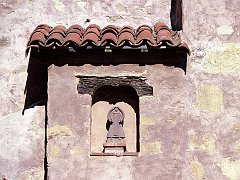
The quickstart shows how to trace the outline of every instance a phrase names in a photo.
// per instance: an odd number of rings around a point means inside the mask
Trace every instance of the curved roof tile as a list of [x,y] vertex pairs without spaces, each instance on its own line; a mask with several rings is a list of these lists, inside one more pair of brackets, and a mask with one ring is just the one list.
[[84,31],[83,27],[77,24],[75,24],[71,26],[68,28],[68,31],[73,29],[77,29],[82,32]]
[[133,27],[129,26],[118,27],[113,25],[109,25],[101,29],[97,24],[92,24],[85,28],[77,24],[72,25],[67,29],[64,25],[59,25],[53,28],[45,24],[38,25],[32,33],[29,39],[27,46],[27,50],[32,46],[46,47],[55,46],[72,46],[83,47],[88,45],[97,46],[107,46],[121,47],[126,46],[137,47],[141,45],[147,45],[151,47],[159,47],[163,45],[170,47],[174,47],[185,48],[189,53],[189,49],[186,43],[183,43],[179,34],[171,30],[165,23],[158,22],[152,27],[146,25],[142,25],[135,29]]
[[66,34],[67,35],[72,33],[76,33],[80,36],[83,37],[83,31],[82,31],[78,29],[69,29]]
[[94,28],[90,28],[86,30],[84,34],[85,37],[88,33],[93,33],[97,35],[98,36],[100,36],[100,31],[98,29]]
[[128,31],[132,33],[134,36],[135,32],[135,29],[133,27],[129,26],[124,26],[120,29],[119,33],[120,33],[127,30]]
[[63,46],[67,46],[71,43],[72,43],[76,46],[80,46],[81,44],[82,38],[78,33],[72,32],[70,33],[68,33],[66,37],[64,39]]
[[136,29],[136,33],[138,33],[143,30],[148,30],[152,32],[152,28],[150,26],[146,25],[142,25],[140,26]]
[[136,37],[136,45],[144,45],[142,44],[144,40],[150,45],[154,45],[154,41],[152,32],[148,29],[143,29],[142,31],[141,29],[139,33]]
[[113,25],[109,25],[105,27],[101,30],[101,34],[103,34],[107,32],[111,32],[115,34],[116,35],[117,35],[119,31],[118,27],[117,27]]
[[191,52],[186,42],[182,41],[178,47],[186,49],[189,55],[190,55]]
[[46,41],[45,34],[41,32],[37,31],[38,32],[34,32],[31,37],[30,42],[29,40],[28,45],[40,45],[44,46],[44,45]]
[[57,32],[58,33],[62,33],[60,34],[65,35],[67,31],[66,27],[62,25],[57,25],[59,26],[55,26],[52,30],[50,34]]
[[49,38],[47,39],[46,44],[47,47],[54,45],[52,44],[59,46],[61,46],[64,40],[64,38],[62,34],[57,32],[52,32],[54,33],[50,34]]
[[34,33],[39,32],[43,33],[47,38],[50,34],[49,31],[48,31],[45,29],[36,29],[34,32]]
[[117,46],[117,42],[118,40],[117,36],[113,33],[111,32],[107,32],[109,33],[105,33],[102,37],[101,42],[101,46],[105,46],[107,43],[109,45],[110,44],[114,46]]
[[90,24],[85,30],[87,31],[89,29],[97,29],[99,32],[101,30],[99,26],[95,24]]
[[94,32],[90,32],[85,35],[81,44],[81,46],[84,46],[90,43],[96,46],[98,45],[99,36],[95,33]]
[[169,30],[166,29],[162,29],[158,31],[157,35],[157,39],[156,43],[158,44],[163,41],[171,41],[172,43],[173,39],[172,34]]
[[[45,39],[46,42],[46,39],[49,35],[49,31],[48,31],[45,29],[35,29],[30,36],[28,43],[27,42],[28,45],[32,43],[31,42],[36,40],[36,38],[37,40],[39,36],[43,36],[45,37],[40,39]],[[41,41],[43,40],[38,40],[41,42],[43,43],[41,44],[45,44],[46,43]]]
[[125,31],[122,31],[118,38],[118,46],[123,46],[125,44],[133,45],[134,43],[134,36],[130,30],[128,32],[127,28]]
[[52,27],[46,24],[42,24],[38,25],[35,29],[35,30],[38,29],[44,29],[48,31],[49,33],[52,29]]
[[157,32],[162,29],[169,29],[169,28],[166,24],[161,22],[157,22],[154,26],[154,30]]

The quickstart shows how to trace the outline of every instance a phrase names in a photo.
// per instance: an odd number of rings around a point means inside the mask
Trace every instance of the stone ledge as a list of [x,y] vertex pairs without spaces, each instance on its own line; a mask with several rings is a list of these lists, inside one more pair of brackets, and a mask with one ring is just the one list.
[[117,153],[98,153],[94,152],[89,155],[91,156],[118,156],[116,157],[125,156],[138,156],[139,153],[137,152],[131,152]]

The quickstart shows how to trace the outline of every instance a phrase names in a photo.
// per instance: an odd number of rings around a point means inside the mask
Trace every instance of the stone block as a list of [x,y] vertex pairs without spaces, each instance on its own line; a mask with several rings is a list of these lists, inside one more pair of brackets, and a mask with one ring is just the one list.
[[197,160],[199,159],[195,159],[191,161],[190,162],[191,169],[192,171],[192,175],[194,180],[200,180],[205,179],[204,176],[204,170],[202,164]]
[[209,84],[202,84],[199,90],[196,100],[196,107],[202,110],[206,110],[212,112],[218,112],[222,110],[223,106],[223,91],[219,88],[220,87],[215,85]]
[[206,72],[211,73],[228,73],[239,72],[240,70],[240,44],[234,43],[226,43],[224,44],[219,44],[210,48],[207,53],[208,61],[209,63],[206,65],[205,70]]
[[159,142],[154,142],[150,143],[149,142],[145,143],[141,143],[141,148],[140,146],[141,150],[141,153],[146,154],[158,154],[162,153],[161,148],[161,143]]

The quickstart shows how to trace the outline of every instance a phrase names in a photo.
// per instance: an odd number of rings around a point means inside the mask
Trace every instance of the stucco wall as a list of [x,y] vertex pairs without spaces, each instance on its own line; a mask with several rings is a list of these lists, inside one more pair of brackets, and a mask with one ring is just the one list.
[[[52,137],[48,148],[49,172],[53,179],[61,179],[68,176],[74,179],[73,175],[78,173],[79,177],[93,179],[99,176],[104,168],[104,173],[101,177],[112,177],[126,179],[140,179],[148,177],[152,179],[225,179],[235,180],[240,179],[240,126],[239,122],[240,80],[240,25],[239,14],[240,6],[237,0],[222,0],[218,1],[198,0],[184,1],[184,21],[183,38],[190,46],[192,53],[188,60],[187,76],[179,69],[159,65],[133,68],[133,75],[145,74],[148,79],[148,83],[154,87],[154,96],[140,98],[141,112],[140,126],[141,134],[141,153],[139,157],[101,158],[97,157],[89,158],[87,149],[89,144],[89,119],[85,116],[79,123],[77,128],[74,121],[59,118],[59,120],[49,123],[49,132]],[[60,24],[67,26],[77,23],[83,26],[87,27],[86,19],[90,19],[90,23],[96,23],[102,27],[111,24],[122,26],[126,24],[136,27],[141,24],[151,25],[158,20],[169,23],[170,0],[163,0],[163,3],[155,0],[127,1],[83,1],[79,0],[69,1],[58,0],[28,1],[16,0],[6,1],[0,2],[0,58],[1,62],[0,69],[0,119],[1,130],[0,163],[0,174],[8,179],[43,179],[44,135],[44,111],[43,107],[27,110],[25,116],[20,115],[24,104],[24,88],[26,80],[28,59],[24,57],[25,46],[31,32],[38,24],[45,23],[53,26]],[[80,104],[73,110],[70,103],[61,102],[68,111],[68,115],[75,119],[73,112],[89,113],[90,96],[85,96],[76,96],[75,102]],[[97,74],[100,70],[87,66],[81,69],[81,74],[88,74],[88,70],[92,68],[91,74]],[[129,67],[124,65],[120,67],[123,74],[127,72]],[[69,78],[75,86],[76,80]],[[74,85],[72,92],[77,93]],[[158,110],[161,116],[155,116]],[[108,67],[102,67],[101,71]]]

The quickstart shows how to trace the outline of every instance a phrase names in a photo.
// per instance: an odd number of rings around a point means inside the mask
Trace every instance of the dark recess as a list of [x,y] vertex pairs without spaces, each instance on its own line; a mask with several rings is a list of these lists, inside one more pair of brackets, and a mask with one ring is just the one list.
[[137,132],[136,136],[137,152],[140,152],[139,135],[139,97],[136,92],[135,89],[130,86],[120,86],[116,87],[108,85],[107,86],[103,86],[97,89],[93,95],[92,96],[92,105],[100,101],[105,101],[109,103],[110,104],[115,104],[119,102],[124,102],[130,105],[134,110],[136,114],[136,128],[137,126],[136,132]]
[[171,13],[170,11],[171,26],[173,31],[179,31],[183,30],[182,23],[182,0],[171,0]]

